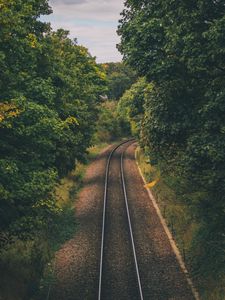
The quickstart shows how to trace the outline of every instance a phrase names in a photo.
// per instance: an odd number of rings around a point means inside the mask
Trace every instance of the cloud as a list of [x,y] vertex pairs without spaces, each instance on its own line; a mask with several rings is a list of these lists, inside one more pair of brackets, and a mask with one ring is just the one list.
[[71,5],[75,5],[85,3],[88,1],[86,0],[52,0],[50,1],[52,5],[59,4]]
[[[52,6],[53,10],[56,15],[60,14],[64,16],[69,19],[73,18],[83,18],[102,21],[118,21],[119,15],[123,8],[123,0],[75,0],[77,1],[69,0],[50,0],[50,5]],[[69,2],[70,4],[65,3]]]
[[42,18],[46,21],[50,21],[54,30],[58,28],[63,28],[70,31],[71,35],[71,38],[78,38],[78,43],[87,47],[92,55],[97,57],[97,62],[116,61],[121,61],[121,56],[117,50],[115,45],[119,42],[119,38],[116,33],[118,21],[121,12],[123,8],[123,0],[50,0],[50,5],[53,9],[53,14],[48,17]]

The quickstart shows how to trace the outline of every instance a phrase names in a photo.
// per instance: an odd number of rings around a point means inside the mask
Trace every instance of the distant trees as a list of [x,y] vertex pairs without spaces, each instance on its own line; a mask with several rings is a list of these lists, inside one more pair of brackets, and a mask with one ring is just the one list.
[[106,87],[105,94],[101,96],[102,102],[99,108],[99,114],[98,119],[96,125],[96,131],[92,140],[93,143],[110,142],[125,136],[129,136],[131,132],[130,129],[130,125],[125,115],[117,110],[118,101],[137,79],[136,73],[128,66],[125,64],[120,62],[116,63],[112,62],[99,65],[106,74]]
[[132,84],[136,81],[137,77],[135,72],[127,65],[123,63],[117,62],[119,63],[108,63],[102,64],[107,76],[107,82],[108,90],[107,95],[109,99],[114,100],[119,100],[119,99],[127,89],[129,89]]
[[68,32],[63,30],[52,32],[49,25],[40,21],[39,15],[52,13],[47,0],[19,1],[11,0],[1,2],[0,7],[0,144],[0,236],[6,234],[23,238],[27,237],[51,223],[51,217],[58,211],[52,191],[57,180],[73,168],[78,160],[82,160],[89,145],[94,130],[94,126],[97,116],[99,97],[105,90],[105,75],[103,71],[95,62],[86,49],[68,38]]
[[99,117],[96,124],[96,131],[93,137],[93,143],[96,144],[100,143],[109,142],[108,143],[130,135],[130,129],[129,122],[117,111],[117,107],[118,103],[115,101],[106,101],[100,105]]
[[122,39],[119,49],[124,55],[125,60],[137,71],[140,76],[145,76],[147,80],[153,84],[153,89],[147,92],[145,96],[141,133],[142,144],[145,146],[152,161],[158,161],[165,174],[175,177],[175,189],[182,190],[183,199],[189,206],[196,219],[200,225],[193,241],[193,252],[196,256],[195,258],[196,268],[206,274],[213,273],[221,284],[220,276],[224,271],[224,267],[225,223],[225,154],[224,150],[225,144],[224,132],[225,124],[225,41],[224,37],[225,13],[224,1],[201,0],[197,1],[141,1],[127,0],[118,31]]

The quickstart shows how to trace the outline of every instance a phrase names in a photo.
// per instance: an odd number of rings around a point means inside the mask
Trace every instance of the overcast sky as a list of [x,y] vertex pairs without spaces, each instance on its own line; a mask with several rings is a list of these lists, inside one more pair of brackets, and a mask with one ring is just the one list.
[[119,41],[119,38],[116,33],[119,17],[120,19],[120,13],[123,9],[123,0],[50,0],[50,5],[53,10],[53,14],[44,19],[51,22],[53,29],[61,28],[69,30],[72,38],[78,38],[78,43],[88,48],[92,56],[96,56],[98,62],[114,62],[121,61],[121,54],[116,50],[116,45]]

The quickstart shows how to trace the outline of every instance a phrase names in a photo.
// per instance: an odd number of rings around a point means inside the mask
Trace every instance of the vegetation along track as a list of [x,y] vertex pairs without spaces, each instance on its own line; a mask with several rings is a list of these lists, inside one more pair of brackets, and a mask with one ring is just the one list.
[[[100,263],[98,300],[107,299],[139,299],[143,300],[143,295],[137,257],[136,253],[131,221],[128,202],[123,165],[123,156],[127,147],[134,143],[134,140],[130,140],[120,144],[113,149],[110,154],[107,162],[105,180],[103,211],[101,248]],[[116,202],[116,207],[110,207],[110,201],[114,200]],[[120,188],[115,189],[115,184],[120,184],[122,184]],[[120,169],[119,167],[120,176],[118,176],[118,163],[120,160]],[[111,167],[112,160],[116,160],[112,166]],[[111,186],[112,181],[113,191],[110,190]],[[124,286],[125,281],[128,285]],[[119,148],[121,151],[116,152]],[[124,201],[120,201],[123,197]],[[118,161],[118,154],[120,158]],[[127,276],[126,280],[123,279]]]
[[151,299],[164,300],[169,299],[190,300],[195,298],[178,263],[175,255],[171,247],[168,239],[145,189],[143,189],[143,184],[137,170],[134,157],[134,140],[130,140],[120,144],[113,149],[109,155],[106,167],[102,221],[101,252],[100,259],[98,295],[98,300],[136,300]]
[[179,264],[164,227],[163,227],[152,201],[149,197],[147,190],[143,188],[143,181],[140,175],[135,159],[136,142],[127,141],[114,148],[110,147],[103,152],[88,170],[85,187],[81,192],[76,205],[76,218],[80,225],[79,230],[72,240],[68,241],[57,254],[56,269],[57,280],[52,290],[51,300],[137,300],[141,299],[148,300],[194,300],[195,298],[187,281],[186,275]]

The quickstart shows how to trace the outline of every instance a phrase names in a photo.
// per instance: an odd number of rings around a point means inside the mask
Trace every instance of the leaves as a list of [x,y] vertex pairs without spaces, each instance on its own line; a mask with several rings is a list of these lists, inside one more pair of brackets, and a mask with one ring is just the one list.
[[[124,3],[126,7],[123,12],[118,31],[121,36],[121,42],[119,48],[127,62],[137,71],[140,76],[145,76],[148,81],[153,83],[153,88],[146,92],[142,103],[143,111],[141,115],[139,135],[142,144],[151,160],[156,160],[159,164],[165,177],[173,178],[171,182],[172,187],[186,204],[195,212],[193,222],[199,223],[199,233],[193,238],[193,242],[199,249],[204,246],[204,238],[207,237],[207,250],[202,261],[200,252],[196,253],[193,245],[193,253],[199,269],[207,258],[209,269],[213,267],[214,261],[213,251],[217,252],[217,261],[218,279],[221,271],[218,266],[224,264],[224,253],[223,249],[225,241],[225,200],[224,177],[225,163],[225,145],[224,132],[225,120],[224,116],[225,110],[225,37],[224,33],[225,17],[225,6],[223,1],[210,1],[206,0],[190,1],[162,1],[128,0]],[[124,106],[129,115],[138,97],[137,93],[133,98],[128,96],[131,100],[124,100],[128,107]]]
[[4,124],[0,124],[1,127],[1,125],[3,126],[5,125],[6,127],[8,123],[9,128],[10,126],[11,125],[7,122],[6,124],[6,121],[9,121],[9,119],[17,117],[21,112],[17,107],[16,105],[12,103],[7,103],[7,102],[5,103],[0,103],[0,123],[4,123],[2,122],[5,121]]
[[130,88],[130,87],[136,80],[136,74],[130,67],[123,63],[104,63],[106,64],[102,64],[103,70],[105,70],[107,77],[106,75],[108,90],[107,95],[110,100],[119,100],[120,98],[126,90]]
[[41,14],[49,14],[51,11],[46,0],[16,1],[1,1],[0,24],[0,136],[1,141],[0,148],[0,199],[0,231],[6,231],[23,238],[36,231],[43,230],[57,210],[57,206],[52,191],[59,178],[65,175],[74,168],[77,162],[85,157],[86,148],[90,145],[98,113],[99,96],[105,91],[105,74],[102,68],[98,66],[85,47],[80,46],[68,37],[69,32],[61,29],[56,32],[51,31],[49,24],[43,23],[39,18]]

